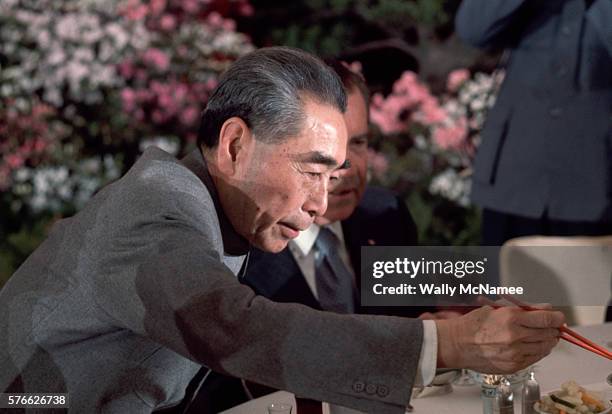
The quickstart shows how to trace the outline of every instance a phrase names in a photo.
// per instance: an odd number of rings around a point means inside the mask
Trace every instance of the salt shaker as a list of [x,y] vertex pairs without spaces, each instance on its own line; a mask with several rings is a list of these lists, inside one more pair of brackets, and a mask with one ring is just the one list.
[[512,387],[510,383],[506,377],[502,377],[496,389],[495,398],[495,413],[504,414],[514,414],[514,401]]
[[485,375],[482,382],[481,387],[481,397],[483,404],[483,414],[495,414],[495,409],[494,411],[497,383],[492,375]]
[[535,374],[532,368],[529,372],[528,377],[524,384],[522,394],[522,414],[536,414],[534,407],[535,403],[540,400],[540,388],[538,383],[535,378]]

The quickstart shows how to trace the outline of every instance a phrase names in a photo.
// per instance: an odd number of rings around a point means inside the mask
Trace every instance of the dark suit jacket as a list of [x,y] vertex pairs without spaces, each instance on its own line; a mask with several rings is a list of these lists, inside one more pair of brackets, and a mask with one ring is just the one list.
[[[404,202],[390,191],[380,188],[368,187],[360,204],[351,216],[342,222],[345,242],[356,277],[358,288],[361,280],[359,272],[361,260],[361,247],[370,245],[389,246],[417,245],[417,231],[416,226]],[[322,309],[304,278],[291,252],[287,249],[277,255],[256,250],[251,251],[248,266],[243,281],[259,294],[278,302],[290,302],[301,303],[316,309]],[[404,307],[367,307],[357,306],[357,314],[386,314],[406,316],[417,316],[423,311]]]
[[472,195],[475,203],[492,210],[539,219],[546,212],[551,219],[570,221],[612,221],[612,0],[492,0],[463,0],[456,18],[456,28],[459,35],[473,46],[511,50],[505,78],[495,105],[487,117],[475,164]]

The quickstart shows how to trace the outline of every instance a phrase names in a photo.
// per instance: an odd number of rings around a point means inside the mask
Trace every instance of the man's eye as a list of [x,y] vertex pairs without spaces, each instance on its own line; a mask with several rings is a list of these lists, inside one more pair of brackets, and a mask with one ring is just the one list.
[[322,176],[322,173],[316,172],[306,172],[307,175],[312,178],[318,178]]
[[368,145],[368,139],[366,138],[356,138],[352,140],[351,139],[350,145],[356,147],[364,147]]

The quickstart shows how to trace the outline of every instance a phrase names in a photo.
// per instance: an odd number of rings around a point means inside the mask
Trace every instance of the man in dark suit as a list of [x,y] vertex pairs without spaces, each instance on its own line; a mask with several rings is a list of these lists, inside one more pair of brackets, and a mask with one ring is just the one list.
[[500,245],[510,238],[535,234],[564,236],[612,234],[612,2],[608,0],[463,0],[456,18],[457,33],[467,42],[477,47],[504,49],[510,52],[505,78],[494,107],[490,111],[483,131],[482,142],[475,161],[472,194],[474,202],[483,207],[483,245]]

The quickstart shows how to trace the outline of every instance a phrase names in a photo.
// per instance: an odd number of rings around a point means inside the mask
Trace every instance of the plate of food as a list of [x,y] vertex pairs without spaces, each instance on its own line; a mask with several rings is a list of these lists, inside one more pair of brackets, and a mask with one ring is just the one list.
[[538,413],[545,414],[607,414],[612,412],[612,406],[609,399],[610,395],[606,396],[604,392],[598,392],[586,389],[573,381],[563,383],[560,390],[556,390],[545,395],[539,401],[535,403],[534,408]]

